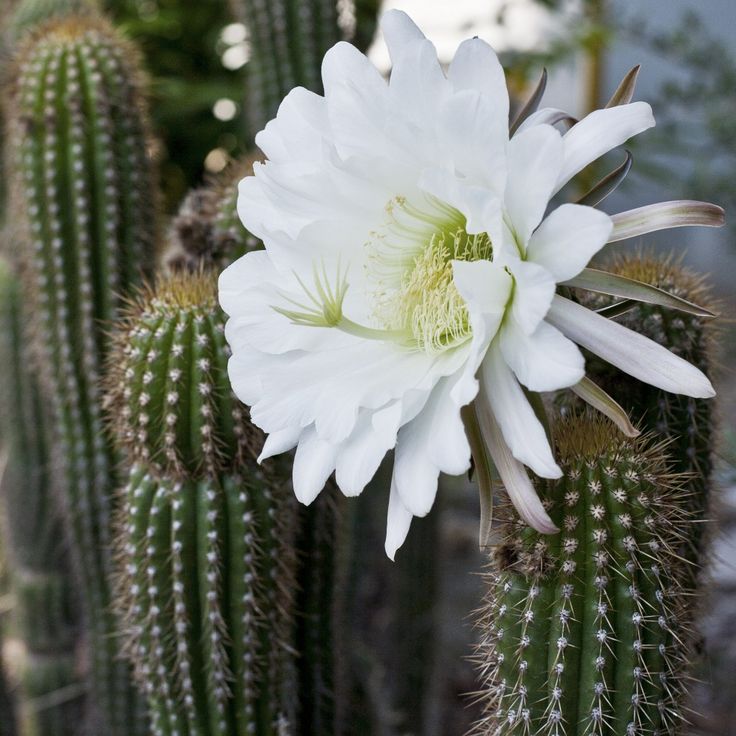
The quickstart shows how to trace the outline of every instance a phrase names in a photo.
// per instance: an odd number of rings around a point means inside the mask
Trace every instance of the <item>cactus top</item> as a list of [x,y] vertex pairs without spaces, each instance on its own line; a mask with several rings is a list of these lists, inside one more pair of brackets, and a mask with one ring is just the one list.
[[244,458],[251,441],[245,408],[238,403],[230,390],[226,365],[228,351],[223,335],[224,316],[216,303],[216,278],[212,273],[177,274],[161,281],[155,288],[144,292],[131,306],[127,317],[116,334],[109,375],[108,408],[116,436],[132,457],[168,474],[211,474],[223,466],[231,466]]

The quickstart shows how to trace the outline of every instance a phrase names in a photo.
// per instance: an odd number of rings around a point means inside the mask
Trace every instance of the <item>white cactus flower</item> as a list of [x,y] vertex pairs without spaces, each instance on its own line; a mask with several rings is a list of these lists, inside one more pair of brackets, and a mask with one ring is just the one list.
[[[220,281],[221,304],[230,317],[226,333],[232,352],[230,375],[234,391],[251,409],[251,420],[268,434],[261,458],[295,449],[293,487],[300,502],[311,503],[334,470],[338,486],[348,496],[360,494],[389,450],[395,450],[386,544],[391,559],[406,537],[412,517],[426,515],[433,504],[440,472],[456,475],[469,470],[472,450],[490,455],[513,503],[527,522],[543,533],[556,531],[534,491],[524,466],[547,479],[561,475],[544,429],[527,395],[574,386],[583,397],[616,417],[617,408],[585,381],[580,344],[640,379],[667,390],[699,397],[714,395],[708,379],[694,367],[649,340],[556,294],[556,284],[608,276],[586,268],[591,258],[609,241],[678,224],[714,224],[723,214],[700,203],[672,203],[612,217],[590,206],[563,204],[547,212],[550,200],[581,168],[654,124],[650,106],[641,101],[595,111],[562,134],[552,125],[563,116],[547,108],[527,117],[510,138],[508,94],[502,69],[491,47],[478,38],[463,42],[445,75],[432,45],[403,12],[391,11],[381,21],[394,66],[388,83],[356,48],[340,42],[326,54],[323,65],[324,96],[294,88],[256,141],[268,160],[241,182],[238,209],[245,226],[265,243],[265,251],[248,253],[223,272]],[[638,297],[618,283],[598,290],[621,296],[652,299],[651,290]]]

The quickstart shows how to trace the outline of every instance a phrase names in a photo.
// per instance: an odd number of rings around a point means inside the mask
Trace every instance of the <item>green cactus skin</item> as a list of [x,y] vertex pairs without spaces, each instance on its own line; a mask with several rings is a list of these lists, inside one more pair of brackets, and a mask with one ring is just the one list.
[[298,533],[295,543],[298,554],[299,569],[297,573],[298,589],[295,604],[297,615],[294,642],[299,655],[297,665],[300,733],[334,735],[338,717],[336,700],[343,696],[335,683],[338,652],[341,652],[341,642],[337,640],[341,628],[342,596],[343,588],[337,564],[342,545],[340,541],[341,532],[339,520],[342,497],[337,488],[330,484],[309,507],[300,507]]
[[542,736],[669,736],[680,732],[683,724],[684,665],[690,632],[681,623],[681,611],[692,591],[684,588],[673,567],[681,534],[690,520],[682,505],[681,477],[669,473],[661,448],[640,440],[625,439],[605,420],[585,416],[564,421],[556,430],[557,453],[565,476],[558,481],[539,482],[538,489],[561,533],[549,536],[540,535],[516,520],[505,520],[502,531],[505,540],[497,550],[495,569],[487,575],[488,593],[483,608],[480,654],[487,717],[477,728],[478,735],[538,734]]
[[317,92],[321,91],[320,65],[325,52],[343,37],[339,26],[336,0],[231,0],[234,15],[250,28],[252,53],[248,66],[248,99],[249,127],[253,134],[263,128],[267,122],[275,116],[279,105],[288,92],[298,85]]
[[289,487],[256,466],[253,451],[259,439],[228,383],[224,334],[225,315],[217,308],[216,274],[179,272],[160,282],[155,291],[144,292],[120,327],[111,361],[109,404],[114,430],[132,465],[117,522],[118,577],[116,598],[126,625],[126,650],[148,700],[155,735],[233,736],[295,732],[298,703],[293,649],[297,563],[293,551],[296,518],[295,501]]
[[283,607],[285,597],[284,556],[288,554],[282,529],[288,501],[274,497],[263,478],[251,473],[247,479],[227,474],[216,480],[158,480],[140,465],[133,465],[125,490],[118,543],[120,561],[119,598],[126,624],[126,651],[135,665],[136,675],[147,696],[155,735],[245,736],[252,734],[279,734],[279,723],[293,723],[293,714],[280,685],[292,677],[289,666],[284,672],[283,662],[291,658],[286,648],[293,618],[291,606]]
[[109,734],[135,734],[139,719],[133,717],[136,699],[125,664],[118,657],[109,588],[111,500],[115,460],[104,434],[98,381],[109,343],[104,325],[119,313],[122,297],[152,266],[154,256],[156,195],[149,158],[150,149],[135,51],[103,21],[79,16],[52,21],[26,38],[17,51],[9,120],[10,166],[14,181],[12,210],[24,231],[21,237],[22,258],[29,275],[28,294],[33,296],[32,312],[46,397],[54,411],[59,488],[65,507],[89,634],[91,701],[97,706],[100,729]]
[[252,454],[253,433],[244,423],[247,411],[233,395],[227,375],[228,350],[224,335],[225,316],[217,304],[215,275],[210,272],[176,275],[160,283],[156,291],[145,292],[130,309],[128,317],[117,333],[108,376],[110,412],[116,436],[132,461],[144,463],[160,476],[215,477],[220,470],[240,465]]
[[[594,380],[620,401],[642,430],[655,433],[658,438],[669,440],[668,454],[672,460],[672,470],[688,475],[687,486],[689,493],[683,497],[683,502],[693,521],[687,528],[679,551],[683,564],[681,568],[688,587],[694,585],[706,563],[707,518],[711,492],[716,419],[714,401],[667,393],[622,374],[593,356],[587,360],[587,371]],[[616,320],[661,344],[708,374],[714,366],[716,327],[699,317],[647,304],[640,304]],[[614,260],[609,267],[615,273],[651,284],[715,312],[718,307],[701,277],[695,275],[670,258],[651,255],[627,255]],[[605,299],[587,296],[600,307]]]
[[[1,483],[5,546],[15,603],[13,616],[14,632],[23,642],[26,654],[20,684],[21,733],[27,736],[70,736],[77,731],[83,712],[83,685],[74,660],[79,631],[73,581],[70,575],[60,515],[52,493],[46,419],[35,372],[29,369],[29,355],[24,337],[20,281],[7,262],[0,259],[0,362],[5,368],[0,394],[0,424],[3,446],[9,458]],[[32,703],[46,700],[44,708],[31,707]]]
[[94,0],[21,0],[14,9],[7,25],[7,34],[11,41],[16,41],[22,37],[25,32],[32,31],[41,23],[46,22],[52,18],[57,18],[70,15],[93,14],[98,8],[98,3]]
[[[18,736],[16,725],[16,718],[13,699],[10,693],[9,687],[2,660],[0,660],[0,736]],[[2,644],[2,638],[0,638],[0,644]]]
[[238,258],[250,251],[262,248],[262,243],[244,228],[237,214],[238,183],[243,177],[252,174],[254,158],[246,157],[229,165],[224,172],[216,177],[206,186],[192,190],[185,199],[172,223],[169,234],[170,249],[166,256],[167,264],[171,270],[187,269],[195,270],[203,266],[221,270]]

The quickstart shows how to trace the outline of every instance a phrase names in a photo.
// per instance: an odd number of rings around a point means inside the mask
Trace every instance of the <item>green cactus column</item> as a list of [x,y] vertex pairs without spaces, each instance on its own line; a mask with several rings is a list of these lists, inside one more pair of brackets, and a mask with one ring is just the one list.
[[20,281],[7,262],[0,258],[0,362],[6,368],[0,390],[0,425],[2,444],[7,457],[0,488],[0,504],[4,519],[3,532],[15,604],[12,631],[23,643],[26,655],[21,674],[20,713],[21,733],[27,736],[73,736],[83,718],[83,694],[85,689],[76,652],[80,634],[74,582],[69,571],[66,545],[58,506],[53,498],[46,417],[36,375],[29,367],[32,363],[25,338]]
[[685,718],[682,705],[689,632],[681,617],[682,604],[693,591],[683,587],[675,569],[679,537],[690,519],[682,504],[682,477],[670,473],[660,446],[623,438],[608,421],[584,415],[566,420],[555,431],[557,454],[565,475],[562,479],[538,484],[538,490],[561,533],[551,536],[540,535],[513,518],[505,519],[501,531],[504,539],[497,551],[495,569],[487,574],[488,592],[483,608],[480,656],[487,718],[477,727],[477,734],[500,736],[515,734],[629,736],[678,734]]
[[100,732],[116,735],[142,732],[135,697],[125,664],[120,661],[109,591],[111,499],[116,465],[102,425],[99,380],[108,345],[106,324],[118,314],[122,296],[153,266],[156,195],[150,161],[150,149],[136,54],[104,21],[83,16],[53,20],[25,38],[16,53],[9,113],[9,150],[13,180],[12,217],[23,229],[17,242],[28,274],[27,290],[45,398],[54,413],[54,458],[60,472],[54,474],[64,503],[89,636],[91,702],[96,706]]
[[132,465],[117,522],[118,575],[116,600],[125,624],[126,650],[149,702],[155,734],[217,736],[275,735],[300,732],[293,646],[296,559],[294,552],[295,501],[289,488],[255,463],[254,450],[261,443],[229,385],[223,314],[217,305],[216,274],[182,272],[161,282],[137,302],[117,334],[109,378],[109,407],[115,433]]
[[230,0],[234,15],[246,25],[250,32],[251,58],[248,64],[247,113],[251,135],[260,130],[275,116],[279,105],[291,88],[302,86],[317,92],[321,91],[320,65],[325,52],[344,36],[338,22],[337,0]]
[[[706,562],[704,540],[709,527],[707,521],[712,479],[716,408],[713,401],[667,393],[622,374],[596,358],[590,358],[587,365],[590,376],[617,399],[631,415],[640,428],[670,442],[667,450],[673,470],[688,474],[687,485],[690,492],[682,498],[685,508],[692,516],[693,523],[684,530],[680,551],[687,586],[693,586]],[[708,374],[714,367],[716,329],[712,323],[693,315],[647,304],[637,304],[635,308],[620,316],[617,321],[638,331],[669,349]],[[617,274],[653,285],[717,313],[718,307],[701,277],[695,275],[670,258],[651,255],[630,255],[614,260],[609,269]],[[598,297],[597,303],[604,304],[604,298]]]
[[173,270],[184,268],[195,271],[202,266],[223,269],[245,253],[262,247],[262,243],[245,229],[237,214],[238,183],[243,177],[252,174],[254,160],[253,156],[246,156],[228,166],[225,171],[204,186],[191,190],[182,203],[169,229],[169,248],[165,257],[167,265]]

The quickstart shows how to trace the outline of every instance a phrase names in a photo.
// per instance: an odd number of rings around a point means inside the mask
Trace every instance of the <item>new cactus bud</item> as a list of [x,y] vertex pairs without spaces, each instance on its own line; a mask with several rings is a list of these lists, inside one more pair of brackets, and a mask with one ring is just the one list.
[[668,736],[679,732],[684,719],[682,701],[684,686],[683,662],[690,636],[679,614],[691,590],[683,589],[673,567],[682,530],[691,521],[681,502],[681,477],[669,473],[660,445],[625,438],[606,420],[584,416],[564,420],[556,430],[557,455],[565,475],[558,481],[538,482],[538,491],[561,533],[543,536],[511,518],[502,522],[503,541],[497,551],[495,569],[487,575],[488,593],[483,607],[481,660],[487,718],[477,727],[477,734],[499,736],[538,734],[542,736]]
[[9,115],[10,168],[13,180],[11,211],[21,230],[18,242],[29,279],[26,290],[46,396],[53,412],[58,486],[64,503],[89,631],[91,701],[98,707],[99,728],[110,735],[135,733],[134,696],[126,666],[118,657],[109,588],[111,500],[116,460],[105,436],[101,412],[99,379],[108,348],[106,324],[118,314],[123,296],[154,264],[156,194],[150,162],[150,147],[136,52],[105,22],[90,16],[71,16],[53,20],[25,36],[14,57],[13,86],[7,108]]
[[261,242],[244,228],[237,214],[238,183],[243,177],[252,174],[254,159],[247,157],[229,165],[223,173],[214,178],[208,185],[193,190],[187,195],[172,223],[169,235],[171,246],[166,256],[167,263],[172,270],[183,268],[195,270],[203,265],[221,270],[247,252],[262,247]]
[[217,304],[217,282],[215,272],[179,273],[161,281],[156,289],[145,291],[132,305],[115,338],[116,349],[111,353],[108,400],[116,436],[132,460],[144,463],[159,475],[203,477],[213,477],[221,470],[240,465],[250,456],[249,447],[253,442],[253,431],[244,421],[248,411],[232,393],[227,374],[228,349],[224,337],[225,316]]

